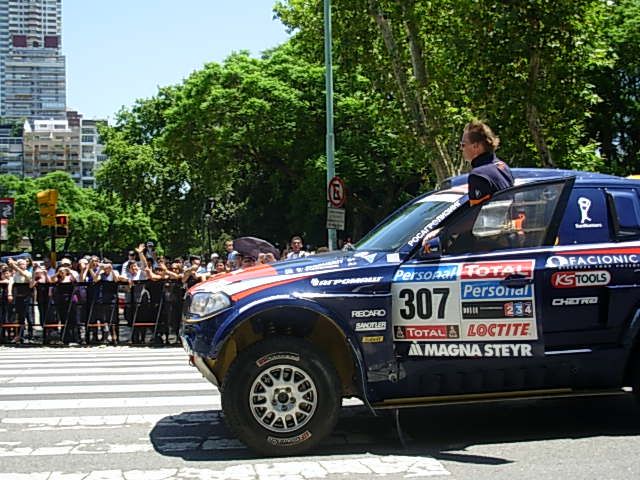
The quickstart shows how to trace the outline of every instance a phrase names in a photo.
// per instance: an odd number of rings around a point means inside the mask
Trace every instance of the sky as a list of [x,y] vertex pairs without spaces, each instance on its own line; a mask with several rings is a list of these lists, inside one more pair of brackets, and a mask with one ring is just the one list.
[[113,122],[116,113],[122,106],[131,107],[137,99],[154,97],[160,87],[179,84],[192,72],[201,69],[208,61],[221,62],[234,51],[247,50],[257,58],[263,51],[283,43],[289,38],[285,28],[274,16],[272,10],[275,0],[89,0],[62,0],[62,52],[66,56],[67,78],[67,109],[79,111],[85,119],[107,119]]

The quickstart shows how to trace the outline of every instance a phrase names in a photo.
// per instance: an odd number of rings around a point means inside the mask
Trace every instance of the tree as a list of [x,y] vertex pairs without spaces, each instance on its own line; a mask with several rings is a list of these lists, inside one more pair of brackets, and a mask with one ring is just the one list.
[[[346,71],[357,71],[366,76],[385,94],[391,107],[402,111],[415,138],[415,145],[422,150],[438,180],[459,172],[462,165],[455,149],[463,124],[472,117],[484,118],[510,142],[505,142],[504,156],[516,165],[568,166],[581,162],[587,165],[594,160],[595,145],[584,143],[585,124],[596,98],[585,74],[591,66],[605,60],[602,55],[601,12],[607,6],[598,0],[566,0],[555,2],[536,0],[525,2],[452,0],[333,0],[336,63]],[[321,1],[290,0],[278,2],[276,9],[278,15],[296,34],[295,40],[302,43],[306,51],[317,58],[322,32]]]

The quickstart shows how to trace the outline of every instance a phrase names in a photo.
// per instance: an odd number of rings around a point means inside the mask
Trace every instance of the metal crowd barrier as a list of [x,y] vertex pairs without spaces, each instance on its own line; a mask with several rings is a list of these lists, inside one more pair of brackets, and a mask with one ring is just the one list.
[[0,284],[0,343],[70,344],[169,344],[171,336],[176,344],[179,340],[178,333],[185,289],[179,280],[146,280],[123,283],[109,282],[38,283],[33,289],[27,284],[13,284],[13,301],[8,301],[8,284]]

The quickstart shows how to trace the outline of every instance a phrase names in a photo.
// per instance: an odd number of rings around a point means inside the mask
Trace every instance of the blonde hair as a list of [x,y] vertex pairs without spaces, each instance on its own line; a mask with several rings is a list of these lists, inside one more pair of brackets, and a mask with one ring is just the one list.
[[475,120],[468,123],[465,127],[464,132],[471,143],[480,143],[484,145],[486,151],[493,152],[498,149],[500,142],[500,138],[496,136],[489,126],[483,122],[478,120]]

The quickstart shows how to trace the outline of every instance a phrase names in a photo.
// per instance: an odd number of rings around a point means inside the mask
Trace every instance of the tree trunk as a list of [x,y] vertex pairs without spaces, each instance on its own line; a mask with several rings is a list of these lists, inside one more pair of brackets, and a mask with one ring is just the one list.
[[[378,0],[369,0],[369,13],[377,25],[391,61],[391,66],[401,100],[408,112],[418,142],[424,146],[430,145],[434,146],[439,155],[431,162],[431,166],[439,182],[456,173],[455,167],[446,149],[430,133],[427,108],[422,99],[421,90],[426,92],[428,85],[428,79],[423,56],[423,51],[417,30],[410,14],[412,7],[411,0],[407,3],[403,0],[401,6],[403,10],[409,12],[406,16],[405,24],[412,61],[412,69],[404,64],[400,50],[388,18],[383,11]],[[418,87],[412,86],[406,72],[413,69],[415,83]]]
[[529,83],[529,97],[527,101],[526,110],[527,120],[530,133],[538,151],[544,167],[551,168],[555,168],[556,166],[553,160],[543,132],[539,114],[535,101],[535,93],[538,80],[541,60],[539,49],[534,46],[530,58]]

